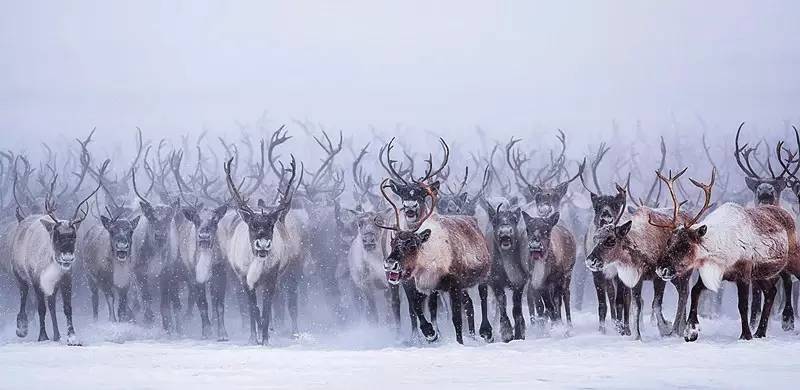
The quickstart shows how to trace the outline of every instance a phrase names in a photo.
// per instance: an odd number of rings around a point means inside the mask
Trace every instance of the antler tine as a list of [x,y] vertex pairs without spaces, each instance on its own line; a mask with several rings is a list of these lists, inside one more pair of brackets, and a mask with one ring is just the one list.
[[[408,184],[405,178],[395,170],[394,165],[396,161],[391,159],[391,151],[394,146],[395,136],[389,142],[389,143],[381,148],[379,157],[379,161],[386,172],[390,174],[391,179],[394,179],[398,180],[404,184]],[[384,164],[383,158],[385,152],[386,160]]]
[[425,176],[419,180],[413,180],[418,183],[422,183],[431,179],[437,175],[445,169],[449,160],[449,156],[450,152],[449,147],[443,138],[440,137],[439,140],[444,152],[443,160],[439,168],[434,171],[432,166],[433,166],[432,160],[433,158],[431,153],[426,161],[428,168],[425,173]]
[[429,185],[424,185],[424,187],[431,199],[431,206],[428,211],[426,215],[416,223],[416,229],[412,229],[415,231],[419,229],[427,219],[431,217],[435,211],[438,203],[437,191],[434,191]]
[[[748,143],[740,147],[739,142],[740,134],[745,122],[741,122],[737,130],[735,141],[735,149],[734,153],[737,164],[742,171],[748,176],[756,179],[760,179],[759,175],[755,173],[755,172],[750,165],[749,159],[748,157],[752,149],[748,149]],[[741,160],[742,155],[744,156],[746,161],[746,166]]]
[[685,173],[688,167],[680,171],[677,175],[674,175],[670,169],[668,178],[663,176],[661,172],[657,171],[656,172],[657,177],[664,182],[670,192],[673,203],[673,216],[672,221],[669,225],[665,225],[654,223],[650,217],[649,222],[650,224],[658,227],[674,229],[677,225],[679,217],[679,212],[681,204],[678,200],[674,187],[674,183]]
[[139,199],[143,202],[149,205],[150,203],[146,198],[142,196],[138,190],[137,184],[136,181],[136,168],[131,168],[131,176],[134,192]]
[[521,152],[517,149],[516,153],[512,154],[514,146],[522,140],[513,138],[508,143],[505,148],[506,154],[506,161],[514,176],[517,183],[522,182],[526,188],[531,188],[532,184],[527,180],[521,170],[521,166],[528,160],[523,157]]
[[586,159],[584,156],[584,158],[580,164],[577,172],[573,177],[569,179],[566,183],[570,183],[579,178],[582,178],[586,163]]
[[599,147],[594,160],[591,165],[592,171],[592,180],[595,187],[598,195],[603,195],[603,192],[599,184],[597,173],[597,169],[600,163],[604,157],[610,149],[603,141]]
[[383,226],[376,223],[375,224],[377,227],[389,230],[396,231],[400,231],[400,214],[399,210],[397,206],[391,199],[388,195],[385,190],[388,186],[389,178],[385,178],[380,185],[380,189],[381,193],[386,200],[392,207],[394,211],[395,215],[395,225],[391,227]]
[[484,170],[483,180],[482,181],[481,188],[475,195],[472,199],[477,199],[481,198],[489,186],[491,182],[492,178],[492,170],[488,164]]
[[[102,184],[98,179],[98,184],[96,188],[76,206],[76,208],[72,218],[71,219],[71,224],[79,224],[85,219],[88,214],[88,210],[82,210],[82,206],[92,198],[100,189]],[[99,170],[101,172],[106,170],[111,160],[106,160]],[[79,213],[84,213],[80,218]]]
[[708,209],[711,204],[711,200],[712,190],[715,183],[716,177],[716,169],[712,167],[712,172],[711,179],[708,185],[699,182],[692,178],[690,178],[690,182],[697,187],[703,190],[705,199],[704,204],[696,216],[684,224],[685,227],[688,228],[696,223]]
[[798,147],[798,153],[793,154],[787,149],[787,154],[789,154],[789,159],[784,163],[782,156],[782,150],[786,149],[783,141],[778,142],[776,149],[778,161],[783,168],[783,171],[779,177],[783,177],[788,175],[789,179],[796,181],[798,180],[796,176],[797,173],[800,168],[800,160],[794,170],[790,172],[790,165],[793,161],[796,155],[800,154],[800,133],[798,133],[798,129],[793,125],[792,127],[794,131],[795,135],[795,140]]
[[628,195],[627,197],[628,189],[630,184],[629,179],[630,181],[630,173],[628,176],[628,182],[624,188],[615,183],[616,185],[617,191],[623,195],[623,204],[619,212],[614,221],[615,226],[619,225],[619,223],[623,215],[625,214],[627,206],[627,201]]
[[[666,161],[666,145],[663,136],[660,139],[660,143],[661,159],[659,165],[658,171],[660,172],[664,169]],[[658,178],[656,178],[651,185],[649,189],[645,198],[646,205],[650,205],[652,195],[658,185],[659,192],[660,194],[660,187]],[[705,135],[704,133],[703,138],[704,146],[705,144]],[[708,152],[707,148],[705,152]]]
[[286,142],[293,137],[287,135],[287,131],[285,129],[286,125],[281,125],[276,131],[272,133],[267,151],[268,160],[271,168],[276,177],[280,177],[281,173],[275,165],[275,162],[281,157],[274,154],[275,148],[282,144],[286,143]]
[[226,175],[226,180],[227,186],[231,195],[233,199],[241,210],[248,212],[253,213],[253,211],[248,204],[247,199],[243,198],[233,180],[231,172],[231,165],[233,162],[233,157],[232,157],[223,164],[223,169]]
[[55,202],[52,198],[54,194],[54,189],[58,176],[56,173],[53,177],[49,185],[49,189],[46,195],[44,206],[46,214],[52,219],[52,221],[57,223],[58,219],[55,215],[56,206]]

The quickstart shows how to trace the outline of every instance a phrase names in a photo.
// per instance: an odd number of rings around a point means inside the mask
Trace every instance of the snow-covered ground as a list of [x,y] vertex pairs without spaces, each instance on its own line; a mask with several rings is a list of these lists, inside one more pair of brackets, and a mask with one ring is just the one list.
[[392,333],[364,325],[327,337],[305,333],[298,341],[276,335],[271,347],[246,346],[242,334],[229,343],[207,342],[187,339],[170,340],[131,325],[86,324],[79,330],[86,346],[69,348],[61,344],[14,340],[12,326],[3,327],[0,348],[0,389],[84,389],[167,388],[171,389],[276,388],[364,389],[425,388],[493,389],[510,388],[627,388],[632,389],[678,387],[693,388],[795,388],[800,377],[800,335],[781,331],[779,322],[772,321],[769,339],[738,342],[738,319],[701,320],[702,332],[699,342],[689,344],[678,338],[660,339],[653,325],[645,324],[643,342],[636,342],[613,335],[601,335],[596,332],[595,314],[585,312],[576,314],[574,330],[553,329],[548,336],[532,337],[524,341],[486,345],[470,339],[465,347],[455,344],[449,334],[450,322],[440,320],[443,341],[430,345],[411,345],[396,339]]

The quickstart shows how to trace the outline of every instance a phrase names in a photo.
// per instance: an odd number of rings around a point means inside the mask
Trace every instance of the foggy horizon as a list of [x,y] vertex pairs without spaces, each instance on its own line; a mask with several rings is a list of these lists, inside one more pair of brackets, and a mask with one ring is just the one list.
[[406,131],[430,130],[446,135],[472,131],[478,125],[500,138],[563,129],[574,139],[595,130],[608,135],[615,119],[624,131],[631,131],[639,119],[648,134],[669,131],[674,120],[685,126],[697,126],[700,117],[712,128],[732,135],[740,121],[748,121],[752,133],[783,134],[786,122],[798,122],[797,103],[800,99],[800,51],[792,49],[800,28],[792,19],[800,7],[789,2],[756,7],[718,2],[698,6],[684,1],[659,5],[621,2],[612,7],[586,2],[580,5],[443,3],[375,4],[357,1],[334,5],[306,2],[235,5],[178,3],[128,6],[105,4],[13,4],[0,17],[0,87],[0,127],[19,142],[33,148],[44,135],[60,134],[71,139],[96,127],[101,138],[131,139],[137,125],[150,136],[166,134],[238,133],[237,123],[255,123],[265,112],[271,129],[285,122],[295,131],[292,120],[308,120],[355,135],[373,126],[386,134],[399,125]]

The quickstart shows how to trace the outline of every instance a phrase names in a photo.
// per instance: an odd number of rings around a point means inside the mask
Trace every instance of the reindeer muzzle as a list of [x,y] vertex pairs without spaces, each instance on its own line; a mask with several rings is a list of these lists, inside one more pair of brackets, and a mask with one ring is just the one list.
[[128,257],[130,252],[130,244],[127,242],[118,242],[114,244],[114,254],[117,260],[121,261],[125,261]]
[[61,268],[66,270],[70,269],[73,264],[75,260],[75,256],[74,253],[62,253],[57,255],[55,259],[57,263]]
[[392,285],[398,285],[402,278],[402,269],[399,262],[394,260],[388,259],[384,264],[385,271],[388,283]]
[[377,246],[377,238],[375,234],[373,233],[365,233],[362,237],[362,245],[365,250],[370,251],[374,250]]
[[604,266],[604,262],[599,257],[592,255],[590,255],[590,256],[586,258],[585,263],[588,269],[593,272],[598,272],[603,270]]
[[256,256],[262,258],[266,257],[271,250],[272,244],[272,240],[268,239],[256,239],[253,243],[253,251]]
[[538,260],[544,257],[545,252],[544,247],[542,243],[537,241],[531,241],[528,245],[529,253],[532,260]]
[[206,233],[201,233],[197,235],[197,240],[198,246],[202,249],[210,249],[212,245],[212,238],[210,234]]

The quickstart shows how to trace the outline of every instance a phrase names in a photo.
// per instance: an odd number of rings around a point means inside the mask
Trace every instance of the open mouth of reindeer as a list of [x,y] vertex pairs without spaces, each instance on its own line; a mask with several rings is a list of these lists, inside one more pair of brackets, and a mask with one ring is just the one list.
[[365,233],[362,238],[362,245],[365,250],[370,251],[374,250],[377,246],[376,238],[374,234],[370,233]]
[[412,220],[416,220],[418,216],[418,211],[415,209],[407,208],[405,209],[404,210],[404,214],[407,219]]
[[532,260],[539,260],[543,258],[545,253],[543,243],[534,241],[529,243],[528,247],[529,249],[529,255]]
[[75,260],[75,256],[74,253],[62,253],[57,256],[56,257],[55,259],[58,265],[63,269],[70,269]]
[[127,260],[129,254],[127,250],[116,250],[115,253],[117,260],[123,261]]
[[271,248],[272,241],[268,239],[256,239],[253,243],[253,253],[258,257],[263,258],[267,257]]
[[398,285],[402,278],[402,271],[399,262],[386,262],[385,265],[385,271],[387,280],[389,284],[394,285]]
[[498,240],[500,248],[504,250],[508,250],[512,248],[513,242],[512,237],[508,235],[502,235],[498,237]]
[[773,193],[760,193],[758,196],[758,202],[761,204],[765,204],[770,205],[775,203],[775,197]]

